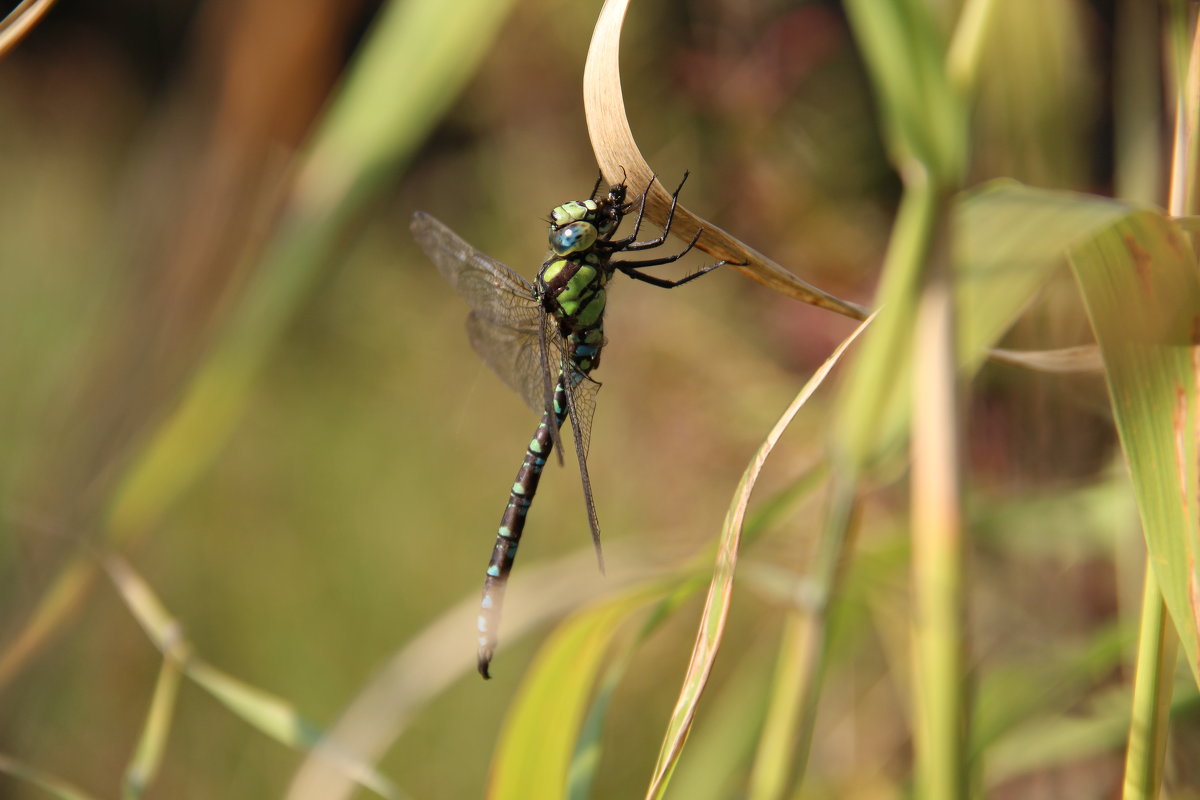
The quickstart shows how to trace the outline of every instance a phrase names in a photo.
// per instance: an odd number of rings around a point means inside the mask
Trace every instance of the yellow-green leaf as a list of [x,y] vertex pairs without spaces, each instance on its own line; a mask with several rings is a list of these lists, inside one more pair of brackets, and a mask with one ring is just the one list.
[[488,797],[493,799],[556,800],[565,794],[575,750],[575,744],[597,675],[603,667],[611,640],[624,623],[665,592],[660,581],[631,590],[576,614],[558,627],[544,646],[527,674],[506,720],[493,762]]
[[872,314],[841,343],[805,384],[775,424],[744,471],[727,512],[718,546],[715,566],[690,661],[664,738],[647,793],[647,798],[659,798],[664,795],[690,732],[702,694],[707,685],[721,642],[732,599],[734,573],[737,562],[746,511],[752,491],[766,459],[795,416],[820,386],[850,345],[876,319]]
[[1151,562],[1194,677],[1200,682],[1200,585],[1197,556],[1200,546],[1197,525],[1197,383],[1200,364],[1200,280],[1191,244],[1177,227],[1159,213],[1144,210],[1072,250],[1071,261],[1103,357],[1115,420],[1132,479]]
[[135,800],[142,797],[158,773],[169,733],[181,675],[180,664],[171,656],[164,656],[147,719],[133,757],[125,773],[123,796],[125,800]]
[[[178,661],[189,678],[206,690],[236,715],[265,734],[290,747],[316,753],[362,785],[387,798],[402,798],[400,791],[356,753],[325,736],[324,732],[304,719],[286,700],[244,682],[213,667],[194,655],[194,647],[186,638],[183,627],[166,608],[148,583],[125,561],[114,555],[105,560],[105,566],[128,608],[166,658]],[[165,731],[158,735],[151,730],[150,735],[165,736]]]

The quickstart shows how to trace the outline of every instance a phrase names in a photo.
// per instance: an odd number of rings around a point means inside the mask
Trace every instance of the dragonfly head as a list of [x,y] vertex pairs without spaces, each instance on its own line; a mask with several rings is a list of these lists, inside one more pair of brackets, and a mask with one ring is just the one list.
[[627,188],[625,183],[611,185],[606,196],[599,201],[595,221],[600,239],[609,239],[616,230],[624,214],[629,210],[625,201]]
[[598,239],[609,239],[616,230],[628,207],[625,201],[627,188],[625,183],[611,186],[606,195],[597,200],[572,201],[559,206],[552,210],[550,216],[549,241],[551,248],[556,255],[564,257],[590,249]]

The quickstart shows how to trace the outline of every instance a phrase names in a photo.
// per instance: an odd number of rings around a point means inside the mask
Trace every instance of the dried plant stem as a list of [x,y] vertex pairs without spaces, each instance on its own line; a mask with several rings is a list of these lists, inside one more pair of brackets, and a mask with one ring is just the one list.
[[[613,184],[625,180],[638,192],[648,185],[647,218],[661,226],[671,202],[669,191],[659,182],[637,146],[625,111],[619,71],[620,36],[629,0],[606,0],[593,34],[585,69],[583,90],[586,118],[595,156],[605,178]],[[836,297],[813,286],[712,223],[698,217],[681,204],[676,210],[670,233],[688,242],[698,229],[704,229],[696,248],[725,261],[750,278],[788,296],[857,319],[865,318],[867,311],[855,304]]]

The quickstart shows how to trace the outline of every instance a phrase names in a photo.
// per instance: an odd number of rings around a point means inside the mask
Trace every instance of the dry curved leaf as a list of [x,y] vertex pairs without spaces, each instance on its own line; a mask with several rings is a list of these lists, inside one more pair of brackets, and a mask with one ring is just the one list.
[[1054,373],[1102,373],[1104,368],[1099,346],[1093,344],[1047,350],[1018,350],[998,348],[988,350],[989,357],[994,361],[1022,367],[1036,371]]
[[[619,71],[620,35],[629,0],[606,0],[594,30],[584,73],[584,106],[589,132],[596,158],[605,179],[613,183],[625,181],[634,187],[643,187],[653,182],[647,200],[647,218],[660,225],[664,222],[670,202],[670,193],[656,177],[637,147],[625,111]],[[725,260],[748,277],[776,291],[804,302],[857,319],[864,319],[868,312],[859,306],[818,289],[723,230],[678,205],[671,228],[671,234],[689,241],[698,228],[704,228],[696,247],[709,255]]]
[[0,57],[10,50],[38,23],[56,0],[25,0],[0,21]]

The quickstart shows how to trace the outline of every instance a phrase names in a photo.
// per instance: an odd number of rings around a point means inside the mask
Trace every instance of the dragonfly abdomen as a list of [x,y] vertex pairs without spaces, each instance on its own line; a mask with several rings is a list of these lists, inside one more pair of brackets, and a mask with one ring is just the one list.
[[497,631],[504,592],[524,528],[528,511],[538,487],[544,466],[553,449],[553,433],[550,426],[561,427],[567,416],[565,391],[560,379],[554,394],[554,413],[546,411],[528,446],[510,492],[509,500],[502,517],[491,557],[486,572],[478,624],[479,643],[478,668],[483,678],[490,678],[488,669],[497,644]]

